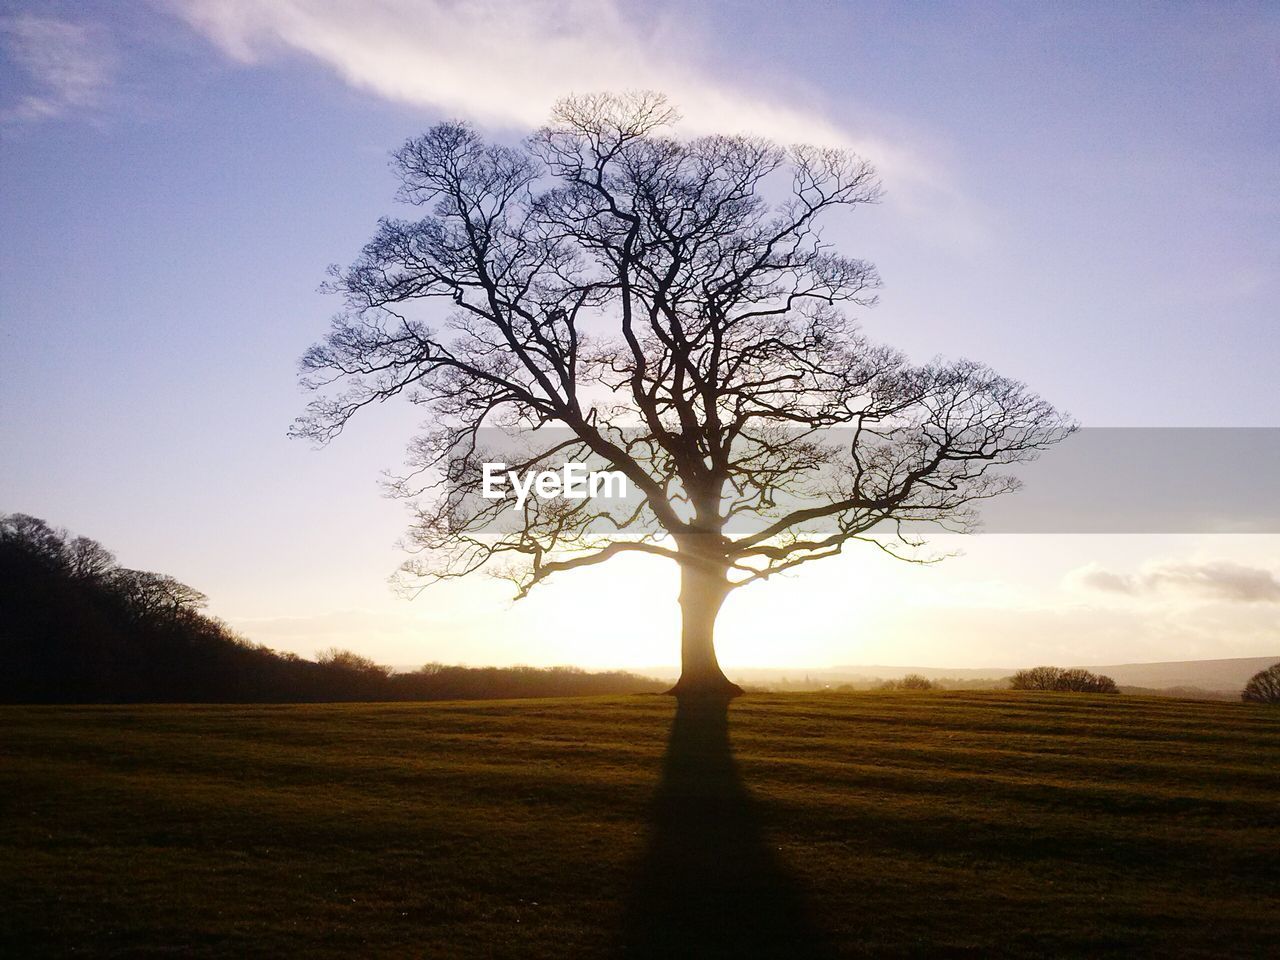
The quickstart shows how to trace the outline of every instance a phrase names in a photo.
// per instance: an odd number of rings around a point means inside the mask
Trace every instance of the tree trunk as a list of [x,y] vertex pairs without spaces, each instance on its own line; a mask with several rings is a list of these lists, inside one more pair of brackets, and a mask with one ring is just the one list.
[[676,685],[668,693],[681,698],[731,698],[743,694],[741,688],[727,679],[719,666],[714,647],[714,629],[716,618],[729,591],[729,584],[724,570],[704,561],[681,562],[681,588],[679,600],[682,612],[681,675]]

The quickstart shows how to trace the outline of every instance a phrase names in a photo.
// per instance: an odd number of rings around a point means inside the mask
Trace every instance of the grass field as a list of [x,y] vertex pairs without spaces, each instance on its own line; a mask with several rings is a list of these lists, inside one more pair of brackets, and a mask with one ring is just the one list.
[[990,693],[751,695],[724,709],[683,710],[661,697],[411,705],[0,707],[0,956],[576,957],[581,956],[1265,956],[1280,944],[1280,711],[1263,707],[1136,698]]

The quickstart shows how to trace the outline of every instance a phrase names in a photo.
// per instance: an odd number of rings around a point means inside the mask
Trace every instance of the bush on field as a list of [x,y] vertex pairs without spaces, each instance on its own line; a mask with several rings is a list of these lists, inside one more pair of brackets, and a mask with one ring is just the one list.
[[919,674],[909,674],[898,680],[887,680],[880,684],[878,689],[890,690],[915,691],[941,689],[942,685],[931,680]]
[[1280,702],[1280,662],[1268,668],[1257,673],[1248,681],[1241,695],[1241,699],[1246,702],[1275,704]]
[[1118,693],[1118,689],[1111,677],[1095,674],[1083,669],[1066,669],[1050,666],[1041,666],[1018,671],[1011,679],[1011,689],[1018,690],[1082,692],[1089,693]]
[[939,686],[929,679],[919,674],[908,674],[901,679],[898,683],[897,688],[901,690],[932,690]]

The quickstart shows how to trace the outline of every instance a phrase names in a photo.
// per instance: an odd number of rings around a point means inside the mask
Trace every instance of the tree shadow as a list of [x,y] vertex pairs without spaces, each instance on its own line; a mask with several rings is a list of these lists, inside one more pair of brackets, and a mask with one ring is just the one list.
[[652,808],[651,836],[626,913],[622,954],[627,957],[828,957],[834,954],[825,935],[810,921],[796,886],[762,832],[757,805],[741,781],[728,736],[728,699],[681,700],[673,723],[661,780]]

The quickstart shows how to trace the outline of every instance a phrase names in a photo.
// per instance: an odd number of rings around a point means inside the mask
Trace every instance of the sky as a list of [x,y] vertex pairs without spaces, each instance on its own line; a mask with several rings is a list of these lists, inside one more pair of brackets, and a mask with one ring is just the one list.
[[[251,639],[308,656],[336,644],[390,663],[573,663],[591,667],[671,667],[677,660],[676,574],[657,559],[621,560],[563,577],[513,605],[509,585],[481,577],[402,598],[386,582],[400,561],[405,505],[381,496],[379,472],[398,465],[418,417],[412,409],[380,407],[322,451],[285,436],[305,402],[295,365],[339,306],[319,289],[327,264],[350,262],[381,216],[397,213],[388,153],[441,118],[466,118],[495,140],[515,143],[569,92],[658,88],[682,109],[681,133],[741,132],[855,148],[878,166],[887,199],[830,227],[842,252],[874,261],[885,281],[878,307],[858,313],[867,331],[918,358],[970,356],[1024,381],[1087,426],[1280,427],[1275,387],[1280,325],[1280,8],[1268,3],[1091,4],[793,3],[782,18],[773,3],[628,4],[607,0],[453,3],[430,0],[138,0],[134,2],[0,3],[0,511],[30,513],[104,542],[129,566],[168,572],[208,593],[211,611]],[[870,548],[734,594],[717,631],[724,666],[1091,664],[1280,654],[1280,535],[988,535],[938,539],[952,558],[928,568],[898,564]]]

